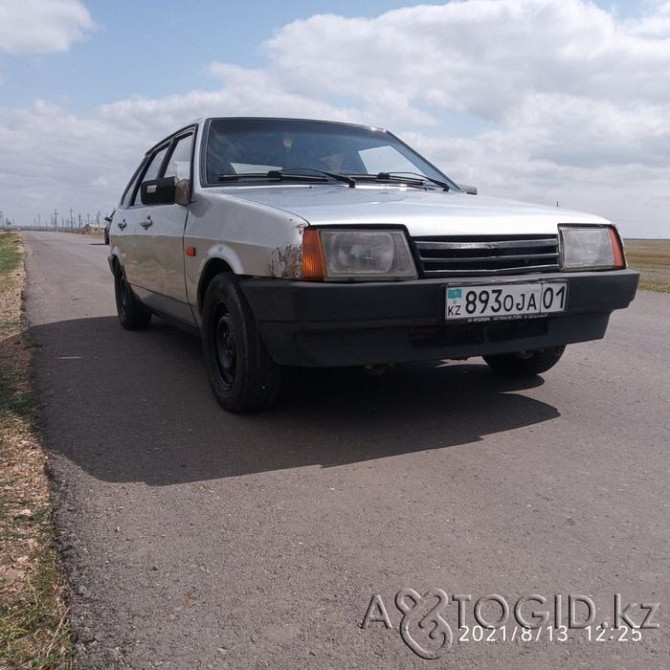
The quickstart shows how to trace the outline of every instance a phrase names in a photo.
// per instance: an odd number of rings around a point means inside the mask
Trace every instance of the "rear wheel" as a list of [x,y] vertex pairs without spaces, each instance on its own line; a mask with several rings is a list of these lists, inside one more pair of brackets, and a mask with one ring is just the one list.
[[122,327],[128,330],[139,330],[144,329],[149,325],[152,315],[139,301],[128,284],[120,268],[117,268],[115,275],[115,293],[118,317]]
[[541,349],[521,351],[513,353],[487,356],[483,357],[486,362],[498,375],[512,377],[529,377],[537,375],[550,369],[560,360],[565,350],[565,346],[558,346]]
[[237,413],[267,409],[275,402],[279,391],[281,372],[280,367],[268,354],[251,311],[232,274],[222,273],[212,280],[206,292],[202,311],[203,351],[211,387],[216,400],[226,410]]

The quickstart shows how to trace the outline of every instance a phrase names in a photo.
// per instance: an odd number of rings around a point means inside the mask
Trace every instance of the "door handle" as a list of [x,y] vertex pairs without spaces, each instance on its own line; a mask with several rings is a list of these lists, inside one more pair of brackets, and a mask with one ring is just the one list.
[[117,227],[122,230],[126,228],[127,226],[125,219],[120,222],[117,223]]
[[152,225],[153,225],[153,220],[152,222],[151,216],[147,216],[147,220],[140,222],[140,225],[145,229],[146,229]]

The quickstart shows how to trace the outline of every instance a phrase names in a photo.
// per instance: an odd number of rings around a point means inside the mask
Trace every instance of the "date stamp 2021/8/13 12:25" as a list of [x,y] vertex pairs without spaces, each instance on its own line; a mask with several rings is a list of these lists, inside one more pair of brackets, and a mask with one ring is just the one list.
[[[395,595],[394,603],[402,615],[399,627],[401,638],[414,653],[427,660],[438,659],[455,644],[485,643],[565,643],[640,642],[646,632],[659,629],[660,625],[656,620],[660,603],[624,602],[620,594],[614,594],[613,606],[599,610],[590,595],[557,594],[550,598],[537,594],[523,595],[511,601],[497,594],[490,594],[474,600],[470,594],[453,594],[450,598],[443,589],[433,588],[422,595],[413,589],[402,589]],[[381,594],[375,594],[371,598],[360,626],[363,630],[377,623],[387,629],[394,627]],[[448,621],[448,607],[455,614],[456,634]],[[597,622],[598,612],[602,612],[602,620]]]

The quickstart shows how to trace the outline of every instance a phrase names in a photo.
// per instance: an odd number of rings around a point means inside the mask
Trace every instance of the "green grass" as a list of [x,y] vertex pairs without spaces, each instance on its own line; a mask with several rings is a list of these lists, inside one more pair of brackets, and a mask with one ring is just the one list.
[[[38,565],[31,577],[29,586],[21,596],[0,605],[0,667],[37,670],[63,670],[71,668],[74,655],[71,629],[67,620],[68,611],[54,605],[54,587],[61,579],[55,550],[51,547],[45,547],[32,559]],[[44,533],[43,520],[36,518],[28,521],[22,520],[21,526],[24,533],[26,523],[33,523],[39,533]],[[52,511],[48,508],[39,511],[36,516],[48,516]],[[2,539],[10,542],[14,539],[10,536]],[[49,535],[55,532],[53,528],[48,528]]]
[[4,374],[0,370],[0,421],[4,417],[10,415],[20,418],[26,421],[31,425],[35,423],[35,416],[36,400],[33,391],[23,391],[17,390],[16,382],[17,380],[15,376],[10,374]]
[[16,269],[21,259],[21,255],[19,245],[19,236],[13,233],[0,233],[0,281],[4,281],[7,275]]

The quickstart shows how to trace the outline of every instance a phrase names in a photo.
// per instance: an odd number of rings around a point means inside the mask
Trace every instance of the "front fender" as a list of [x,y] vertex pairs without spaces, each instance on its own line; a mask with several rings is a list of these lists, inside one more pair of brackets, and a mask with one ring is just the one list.
[[219,260],[229,266],[233,273],[239,275],[244,274],[244,266],[239,256],[231,246],[221,242],[212,245],[202,257],[198,260],[197,276],[202,277],[207,265],[214,260]]

